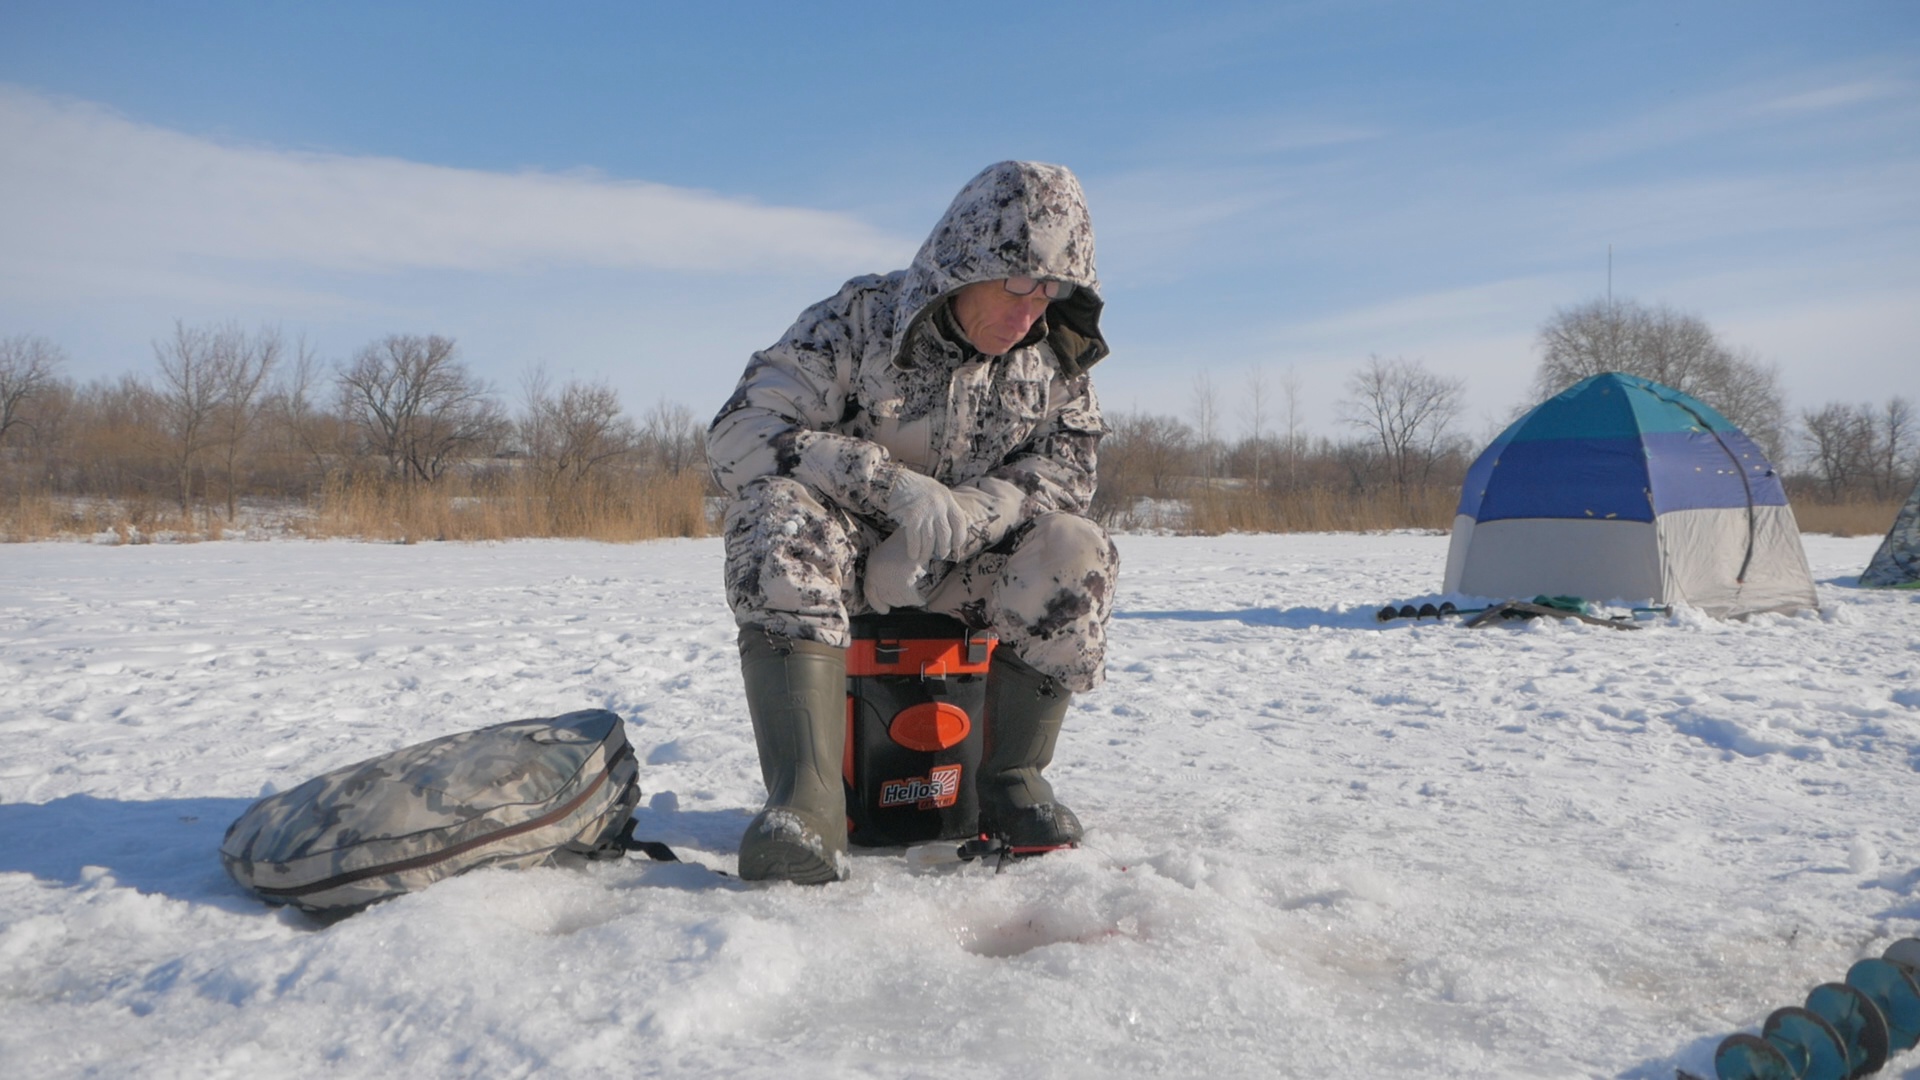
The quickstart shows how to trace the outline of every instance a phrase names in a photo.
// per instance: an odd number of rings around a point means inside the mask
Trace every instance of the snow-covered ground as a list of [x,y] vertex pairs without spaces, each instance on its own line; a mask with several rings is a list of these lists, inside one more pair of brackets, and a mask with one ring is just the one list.
[[[749,887],[698,866],[624,862],[577,871],[479,871],[327,926],[255,903],[225,878],[214,853],[226,825],[260,794],[410,742],[507,719],[602,706],[625,716],[644,760],[640,829],[707,867],[724,868],[760,793],[713,539],[616,546],[567,542],[410,546],[288,541],[114,547],[47,543],[0,548],[0,1077],[848,1076],[1672,1077],[1676,1065],[1709,1074],[1714,1043],[1920,926],[1920,596],[1855,588],[1876,539],[1807,538],[1823,611],[1725,624],[1684,612],[1630,633],[1560,621],[1481,628],[1373,620],[1383,601],[1434,596],[1444,565],[1443,535],[1128,537],[1107,687],[1076,701],[1052,776],[1091,829],[1086,848],[1006,868],[915,869],[895,853],[856,857],[854,881],[833,888]],[[1888,1068],[1920,1076],[1920,1051]]]

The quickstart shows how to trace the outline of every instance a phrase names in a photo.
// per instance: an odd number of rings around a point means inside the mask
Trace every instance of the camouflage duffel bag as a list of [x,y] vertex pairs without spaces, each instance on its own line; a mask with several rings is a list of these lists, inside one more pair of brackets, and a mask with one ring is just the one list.
[[519,720],[435,739],[336,770],[254,803],[228,830],[220,850],[226,869],[237,882],[270,903],[289,903],[314,912],[349,911],[482,866],[524,867],[621,853],[629,845],[621,839],[640,796],[637,762],[619,715],[603,710],[584,710],[549,719]]

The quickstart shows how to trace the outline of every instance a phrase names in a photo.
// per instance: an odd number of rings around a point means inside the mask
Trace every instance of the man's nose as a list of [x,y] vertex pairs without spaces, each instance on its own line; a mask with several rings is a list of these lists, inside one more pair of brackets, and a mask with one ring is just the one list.
[[1041,293],[1036,291],[1033,295],[1020,298],[1020,312],[1029,326],[1043,315],[1048,307],[1049,301]]

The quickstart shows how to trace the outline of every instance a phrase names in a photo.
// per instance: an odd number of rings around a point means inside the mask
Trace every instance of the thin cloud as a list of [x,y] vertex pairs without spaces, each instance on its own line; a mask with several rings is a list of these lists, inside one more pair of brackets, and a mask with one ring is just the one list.
[[377,158],[228,145],[135,122],[90,104],[54,101],[18,88],[0,88],[0,262],[43,272],[68,262],[97,265],[158,264],[213,259],[351,272],[454,269],[497,271],[581,266],[643,270],[762,273],[904,262],[913,245],[843,214],[765,205],[654,183],[612,180],[588,174],[493,173]]
[[[1387,291],[1416,290],[1422,272],[1435,287],[1492,280],[1600,258],[1609,246],[1687,260],[1752,259],[1764,251],[1776,265],[1796,266],[1792,250],[1920,227],[1920,164],[1908,142],[1875,137],[1873,131],[1920,111],[1912,86],[1894,77],[1842,79],[1824,70],[1785,77],[1763,88],[1747,85],[1545,137],[1500,128],[1379,130],[1371,138],[1329,143],[1293,159],[1219,166],[1157,167],[1093,177],[1089,188],[1100,196],[1102,236],[1115,270],[1174,284],[1200,274],[1357,271],[1369,274]],[[1637,168],[1591,168],[1592,161],[1678,143],[1688,152],[1648,156]],[[1799,111],[1788,116],[1776,106],[1797,99]],[[1273,302],[1284,309],[1290,294],[1279,292]],[[1820,153],[1796,152],[1814,142]]]
[[1535,230],[1538,257],[1550,257],[1556,250],[1598,250],[1607,244],[1650,251],[1691,252],[1727,257],[1728,245],[1770,243],[1775,245],[1847,238],[1863,241],[1888,230],[1910,230],[1920,223],[1920,163],[1893,162],[1874,165],[1820,166],[1799,171],[1669,178],[1562,192],[1523,202],[1515,217]]
[[1523,277],[1395,297],[1385,301],[1336,312],[1321,318],[1293,322],[1274,329],[1275,338],[1312,347],[1336,342],[1370,342],[1369,351],[1404,348],[1424,338],[1446,337],[1465,330],[1475,336],[1486,333],[1488,327],[1509,328],[1539,320],[1564,291],[1565,283],[1556,277]]
[[1690,146],[1699,142],[1751,136],[1817,141],[1835,132],[1827,126],[1844,119],[1850,124],[1876,124],[1890,136],[1906,136],[1920,106],[1920,88],[1908,78],[1875,74],[1862,77],[1828,71],[1799,73],[1763,83],[1751,83],[1710,92],[1637,114],[1626,121],[1575,134],[1563,144],[1569,163],[1589,163]]
[[1912,85],[1901,81],[1883,79],[1854,81],[1793,94],[1764,103],[1759,110],[1763,112],[1803,113],[1828,111],[1876,101],[1910,96],[1913,92]]

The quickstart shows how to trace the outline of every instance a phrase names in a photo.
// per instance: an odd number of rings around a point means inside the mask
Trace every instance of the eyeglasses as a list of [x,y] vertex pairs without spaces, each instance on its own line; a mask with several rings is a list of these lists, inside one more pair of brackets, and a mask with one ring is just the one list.
[[1039,289],[1049,301],[1064,299],[1072,294],[1074,287],[1072,283],[1055,280],[1043,280],[1028,276],[1015,276],[1005,279],[1003,283],[1007,292],[1017,296],[1029,296]]

